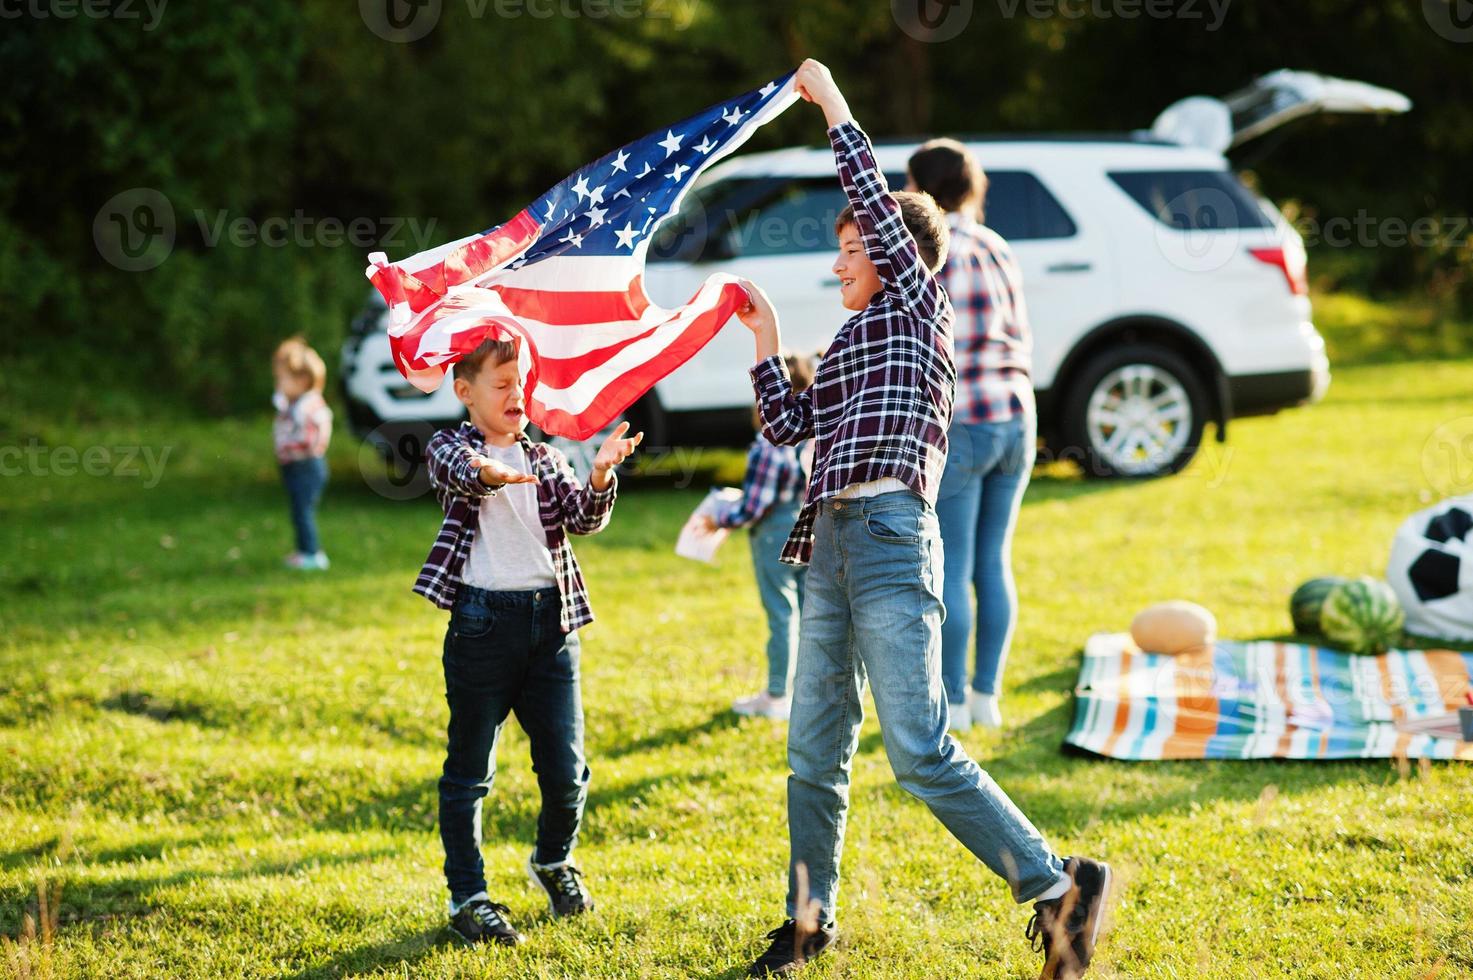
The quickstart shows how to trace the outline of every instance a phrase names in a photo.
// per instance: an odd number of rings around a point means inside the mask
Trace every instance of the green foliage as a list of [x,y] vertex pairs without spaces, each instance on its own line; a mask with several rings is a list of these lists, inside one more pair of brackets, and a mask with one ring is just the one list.
[[[1193,3],[1194,18],[1099,16],[1079,0],[975,4],[967,29],[946,43],[924,44],[898,30],[888,0],[648,0],[644,3],[444,0],[436,29],[414,43],[391,43],[369,30],[354,4],[330,0],[264,0],[249,4],[166,3],[156,24],[141,2],[138,18],[33,16],[8,19],[0,40],[8,96],[0,111],[0,298],[13,319],[0,344],[8,363],[47,370],[56,386],[90,385],[99,374],[85,361],[105,351],[107,398],[141,412],[166,403],[221,414],[258,406],[269,375],[261,355],[286,333],[305,332],[331,356],[366,287],[360,275],[366,253],[380,247],[395,257],[490,226],[591,157],[816,56],[831,63],[862,120],[876,136],[953,132],[1129,129],[1147,126],[1160,108],[1185,94],[1226,92],[1261,72],[1286,65],[1343,74],[1406,90],[1417,107],[1405,118],[1308,121],[1264,159],[1250,148],[1238,162],[1253,169],[1264,191],[1305,217],[1454,218],[1473,213],[1466,170],[1473,153],[1473,75],[1465,71],[1466,47],[1437,35],[1418,4],[1381,0],[1348,8],[1339,0],[1235,0],[1215,30],[1211,4]],[[1316,247],[1310,264],[1363,291],[1427,295],[1446,316],[1468,316],[1472,254],[1465,231],[1424,247]],[[169,259],[149,271],[121,272],[93,243],[94,224],[112,196],[132,188],[157,190],[172,209],[178,233]],[[210,231],[219,215],[255,226],[300,215],[313,230],[278,247],[215,239]],[[757,136],[752,148],[815,142],[822,134],[811,113],[799,108]],[[326,245],[322,222],[367,219],[374,230],[351,243]],[[33,378],[5,381],[7,409],[36,408]],[[46,408],[87,419],[96,405],[80,396]],[[425,241],[388,234],[401,219],[433,229]]]

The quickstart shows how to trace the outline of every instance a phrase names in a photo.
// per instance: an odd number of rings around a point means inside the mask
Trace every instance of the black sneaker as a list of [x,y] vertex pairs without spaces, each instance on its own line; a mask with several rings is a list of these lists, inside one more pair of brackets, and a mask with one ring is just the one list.
[[771,946],[749,968],[749,975],[755,977],[793,973],[823,952],[836,940],[838,932],[835,924],[824,925],[806,937],[800,950],[796,948],[796,934],[797,928],[795,920],[790,919],[766,935],[772,941]]
[[481,898],[475,898],[463,905],[451,918],[449,928],[452,935],[469,945],[481,943],[491,943],[513,947],[523,942],[523,936],[508,922],[509,910],[507,906]]
[[555,918],[577,915],[594,910],[594,901],[581,880],[582,872],[569,862],[548,866],[537,865],[529,858],[527,868],[530,878],[547,895],[552,912]]
[[1071,889],[1059,898],[1035,903],[1035,912],[1028,925],[1026,933],[1034,949],[1045,954],[1045,962],[1039,980],[1072,980],[1083,976],[1093,956],[1106,903],[1112,885],[1112,872],[1107,864],[1086,858],[1068,858],[1063,868],[1072,880]]

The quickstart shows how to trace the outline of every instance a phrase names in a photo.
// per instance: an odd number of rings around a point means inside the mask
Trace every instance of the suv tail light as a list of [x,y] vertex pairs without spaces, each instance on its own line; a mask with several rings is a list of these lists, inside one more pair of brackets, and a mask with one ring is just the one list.
[[1250,256],[1265,264],[1274,266],[1282,272],[1293,295],[1304,295],[1308,293],[1306,260],[1302,249],[1290,250],[1280,247],[1249,249]]

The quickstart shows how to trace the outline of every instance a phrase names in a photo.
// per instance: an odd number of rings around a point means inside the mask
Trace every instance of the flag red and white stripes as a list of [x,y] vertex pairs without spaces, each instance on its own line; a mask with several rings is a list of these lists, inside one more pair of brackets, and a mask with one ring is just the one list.
[[391,347],[400,372],[420,390],[435,391],[455,362],[489,337],[520,339],[528,418],[547,433],[582,440],[600,431],[658,382],[698,352],[746,301],[745,292],[731,275],[712,275],[685,305],[672,309],[659,308],[645,293],[642,275],[649,243],[660,222],[677,209],[694,180],[713,163],[737,149],[756,129],[785,110],[796,98],[790,74],[613,152],[559,183],[513,219],[493,229],[390,264],[383,253],[372,254],[367,274],[389,306]]

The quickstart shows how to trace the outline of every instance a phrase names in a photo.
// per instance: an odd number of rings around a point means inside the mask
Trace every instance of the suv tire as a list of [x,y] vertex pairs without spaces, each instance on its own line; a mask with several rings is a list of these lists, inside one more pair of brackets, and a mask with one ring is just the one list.
[[1104,351],[1088,360],[1070,383],[1060,427],[1064,444],[1059,457],[1076,459],[1087,478],[1160,477],[1180,471],[1193,459],[1200,445],[1209,408],[1207,389],[1195,369],[1175,351],[1157,345],[1131,344]]

